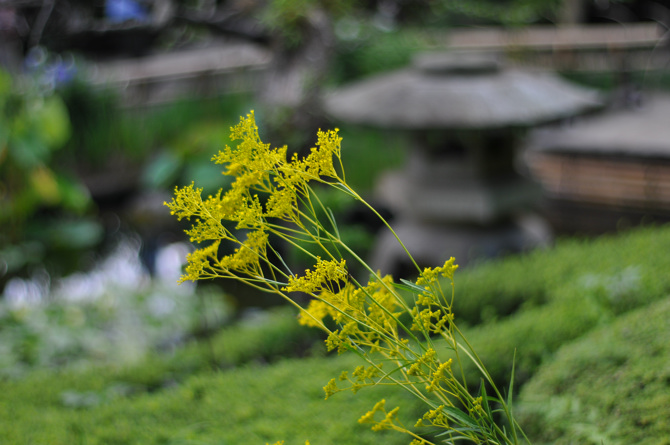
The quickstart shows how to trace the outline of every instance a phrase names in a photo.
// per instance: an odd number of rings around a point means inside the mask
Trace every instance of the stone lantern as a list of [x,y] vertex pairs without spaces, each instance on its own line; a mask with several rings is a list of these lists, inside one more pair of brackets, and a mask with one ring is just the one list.
[[[526,128],[564,119],[598,108],[602,105],[597,92],[572,85],[549,73],[504,68],[497,57],[486,54],[420,54],[408,68],[376,76],[336,90],[324,98],[325,111],[336,120],[391,130],[403,130],[409,134],[412,145],[405,170],[385,177],[378,186],[379,199],[393,210],[396,216],[393,227],[418,261],[433,265],[453,255],[462,264],[473,258],[488,257],[505,252],[520,251],[546,241],[547,235],[542,224],[528,225],[525,217],[538,199],[539,188],[518,173],[516,152]],[[405,254],[390,233],[380,236],[371,263],[383,271],[394,272],[400,267]]]

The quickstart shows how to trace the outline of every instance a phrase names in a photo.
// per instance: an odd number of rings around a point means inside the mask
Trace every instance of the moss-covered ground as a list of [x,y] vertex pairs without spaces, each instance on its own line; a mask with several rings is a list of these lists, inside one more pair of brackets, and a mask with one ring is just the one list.
[[[644,228],[592,240],[560,240],[554,248],[482,264],[457,272],[455,313],[496,380],[506,386],[515,360],[516,409],[533,443],[576,443],[597,444],[670,443],[670,286],[670,226]],[[287,444],[338,444],[409,443],[409,438],[389,433],[375,433],[355,421],[382,397],[388,399],[388,406],[402,405],[401,416],[412,426],[422,409],[404,393],[383,387],[362,389],[358,394],[340,393],[324,401],[322,386],[356,364],[356,357],[324,355],[318,334],[297,326],[292,310],[281,309],[254,323],[236,323],[222,330],[208,342],[188,344],[168,355],[155,353],[134,365],[37,370],[0,380],[0,444],[221,444],[272,443],[285,439]]]

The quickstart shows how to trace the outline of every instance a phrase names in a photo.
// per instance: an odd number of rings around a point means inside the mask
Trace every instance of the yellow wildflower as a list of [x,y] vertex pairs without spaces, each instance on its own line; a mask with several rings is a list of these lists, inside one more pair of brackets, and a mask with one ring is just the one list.
[[379,422],[377,422],[375,426],[374,424],[371,429],[374,431],[380,431],[386,429],[393,429],[394,425],[394,422],[397,418],[397,414],[399,410],[399,406],[384,414],[385,418]]
[[211,271],[211,267],[210,260],[216,260],[219,245],[219,241],[216,241],[209,246],[204,248],[198,249],[187,255],[187,265],[185,269],[186,273],[180,278],[179,283],[186,281],[195,281],[204,278],[211,278],[215,275]]
[[337,348],[339,349],[340,345],[342,341],[340,337],[338,336],[339,330],[336,330],[330,333],[325,341],[327,349],[327,351],[331,351]]
[[436,352],[433,348],[429,348],[428,350],[411,365],[408,371],[408,375],[421,375],[426,373],[421,368],[423,364],[430,368],[434,361],[436,356]]
[[439,365],[436,371],[432,373],[431,380],[426,386],[426,391],[431,392],[435,391],[440,388],[440,384],[443,382],[447,383],[451,380],[453,380],[453,376],[451,368],[452,360],[453,359],[449,359],[448,361]]
[[179,221],[184,218],[189,219],[193,216],[199,216],[201,208],[200,205],[202,201],[201,196],[202,188],[196,188],[195,190],[193,181],[191,184],[180,189],[179,187],[175,187],[175,194],[170,203],[164,202],[164,203],[170,210],[171,215],[176,215]]
[[441,275],[446,278],[453,279],[454,275],[454,273],[458,267],[458,265],[454,264],[456,258],[452,257],[450,259],[446,261],[442,267],[438,268]]
[[469,409],[470,413],[481,415],[483,415],[485,412],[482,406],[482,404],[483,400],[481,396],[476,398],[472,401],[472,405]]
[[393,280],[392,276],[388,275],[384,277],[370,282],[364,290],[372,300],[368,308],[368,322],[373,325],[376,329],[390,333],[395,332],[397,325],[397,317],[401,314],[394,312],[399,307],[396,295],[388,290],[393,284]]
[[448,430],[449,426],[447,414],[444,413],[444,409],[445,405],[439,405],[435,410],[430,410],[424,414],[423,419],[429,421],[434,426],[442,427]]
[[268,236],[262,229],[248,233],[245,241],[240,243],[240,247],[236,248],[233,254],[222,257],[218,263],[224,272],[237,272],[246,273],[250,275],[255,275],[260,272],[260,261],[266,259],[266,249]]
[[436,282],[439,275],[448,278],[453,279],[454,273],[458,266],[454,264],[455,259],[456,258],[452,257],[445,262],[443,266],[434,268],[426,267],[421,273],[419,277],[416,281],[417,286],[421,286],[429,285],[432,283]]
[[335,378],[331,379],[327,385],[323,387],[325,394],[325,399],[327,399],[332,395],[340,391],[341,390],[337,387],[337,383]]
[[325,176],[337,179],[337,174],[333,164],[333,156],[340,157],[340,144],[342,139],[338,135],[338,129],[324,132],[320,130],[317,134],[317,147],[313,147],[310,153],[305,160],[307,168],[307,172],[316,177]]
[[297,205],[297,198],[294,190],[285,187],[281,189],[275,189],[266,202],[266,216],[277,218],[287,221],[296,221],[297,219],[296,211]]
[[298,317],[299,324],[310,327],[321,327],[324,318],[330,314],[330,306],[321,300],[313,299],[309,303],[307,308],[302,310]]
[[262,227],[264,223],[263,218],[263,211],[258,197],[256,194],[252,199],[248,200],[248,205],[238,210],[235,214],[233,219],[238,222],[236,228],[237,230],[244,229],[256,229]]
[[358,423],[369,423],[374,422],[374,416],[376,412],[381,411],[385,411],[385,405],[386,401],[387,400],[383,399],[374,405],[373,409],[369,411],[360,418],[359,417]]
[[345,280],[348,276],[345,260],[335,261],[337,260],[324,261],[318,256],[314,271],[307,269],[303,277],[290,277],[288,286],[283,289],[289,292],[295,291],[309,293],[314,293],[321,290],[330,283],[336,283]]

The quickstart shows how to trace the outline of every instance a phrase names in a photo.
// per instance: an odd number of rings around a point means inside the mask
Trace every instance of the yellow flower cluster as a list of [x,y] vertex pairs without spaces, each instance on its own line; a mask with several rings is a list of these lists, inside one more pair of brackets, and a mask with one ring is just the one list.
[[484,415],[485,412],[482,406],[483,399],[480,395],[480,397],[476,397],[472,402],[472,405],[469,409],[470,413],[480,416]]
[[446,261],[444,265],[440,267],[432,268],[426,267],[422,272],[416,282],[418,286],[432,284],[436,282],[438,278],[438,276],[442,276],[451,279],[454,277],[454,273],[458,267],[458,265],[454,264],[456,258],[452,257]]
[[[202,190],[193,184],[176,188],[173,199],[166,205],[177,218],[191,221],[191,228],[186,231],[192,243],[205,244],[188,255],[185,273],[179,281],[219,278],[235,279],[259,289],[275,293],[299,309],[299,324],[321,328],[327,333],[327,350],[354,351],[370,366],[357,366],[352,373],[343,372],[338,379],[332,378],[323,389],[327,398],[338,392],[350,389],[355,392],[367,386],[386,384],[402,386],[431,407],[415,426],[431,426],[447,430],[450,440],[465,439],[474,443],[513,443],[495,423],[487,404],[492,400],[501,405],[509,421],[513,420],[498,390],[494,397],[475,397],[468,391],[467,382],[454,374],[452,365],[463,370],[460,356],[474,361],[486,384],[495,389],[494,383],[465,338],[455,325],[452,311],[454,273],[458,267],[452,257],[439,267],[420,269],[411,256],[418,275],[416,282],[403,280],[399,283],[373,270],[341,240],[332,212],[326,208],[313,188],[314,183],[333,188],[360,202],[377,215],[391,232],[396,235],[390,225],[345,182],[341,162],[341,139],[336,131],[318,131],[316,144],[306,157],[288,156],[287,147],[273,148],[261,141],[253,111],[231,129],[231,140],[239,142],[235,148],[227,146],[211,159],[223,167],[223,174],[233,178],[230,188],[202,199]],[[403,427],[397,416],[399,408],[387,411],[383,400],[359,419],[359,423],[371,423],[373,430],[391,429],[409,434],[414,438],[413,445],[432,443]],[[274,244],[276,240],[309,256],[314,264],[299,276],[294,273]],[[348,268],[356,262],[369,273],[369,280],[364,286],[351,276]],[[305,308],[292,298],[296,291],[313,297]],[[438,356],[438,346],[453,352],[453,358],[442,362]],[[446,295],[441,287],[448,279],[451,289]],[[338,381],[350,385],[345,388],[338,387]],[[329,224],[321,223],[325,214]],[[348,265],[343,254],[352,262]]]
[[453,376],[451,368],[453,361],[451,358],[445,362],[438,365],[437,370],[432,373],[432,377],[430,383],[426,385],[426,391],[431,392],[441,389],[440,383],[444,382],[448,384],[448,386],[453,388],[452,381],[453,383]]
[[427,373],[422,369],[422,365],[430,367],[432,363],[434,363],[436,356],[436,350],[430,348],[409,367],[408,375],[424,375]]
[[[312,285],[336,278],[344,279],[341,269],[344,263],[335,264],[330,261],[331,275],[324,273],[325,267],[320,268],[318,263],[314,273],[307,272],[304,277],[290,280],[293,286],[289,286],[289,290],[300,290],[311,293],[317,297],[310,301],[306,309],[302,310],[299,316],[299,323],[306,326],[323,327],[325,318],[329,317],[342,327],[329,333],[326,343],[328,351],[336,349],[341,353],[351,348],[353,343],[371,348],[371,352],[384,350],[389,352],[393,349],[391,344],[399,340],[398,323],[400,304],[398,295],[392,292],[393,278],[389,275],[382,277],[377,273],[364,288],[348,282],[338,290]],[[315,277],[310,282],[309,277]],[[317,294],[318,289],[322,290]]]
[[[272,445],[284,445],[285,441],[281,440],[282,441],[278,441],[274,444]],[[305,443],[305,445],[310,445],[310,443],[308,439]],[[266,445],[269,445],[269,443],[266,443]]]
[[[176,187],[173,199],[165,204],[178,219],[193,220],[193,225],[187,232],[191,241],[196,243],[211,242],[210,246],[199,249],[188,256],[187,272],[180,281],[220,277],[238,278],[242,275],[257,278],[260,273],[260,263],[268,263],[266,248],[269,233],[280,232],[277,225],[272,223],[273,219],[292,222],[302,229],[304,216],[300,213],[298,202],[310,199],[309,181],[326,182],[327,178],[337,183],[341,181],[334,166],[333,157],[339,158],[341,140],[336,131],[319,131],[317,144],[306,158],[300,160],[296,154],[287,161],[287,147],[272,149],[261,141],[253,111],[231,129],[231,140],[240,142],[234,149],[227,146],[211,159],[216,163],[226,165],[223,174],[234,177],[231,187],[224,193],[222,189],[205,199],[201,197],[202,189],[194,187],[193,183],[182,188]],[[234,253],[217,261],[217,250],[224,240],[237,245]],[[234,224],[234,229],[251,231],[243,242],[232,231],[230,224]]]
[[419,331],[424,331],[432,333],[439,334],[449,327],[449,323],[453,320],[454,316],[451,312],[444,313],[442,309],[431,310],[429,307],[419,311],[416,306],[411,312],[413,323],[411,329]]
[[376,385],[379,381],[382,371],[381,372],[382,364],[367,367],[363,366],[357,366],[352,373],[352,378],[347,371],[343,371],[337,380],[344,382],[347,381],[352,385],[348,388],[342,389],[337,386],[337,381],[333,377],[324,388],[326,395],[326,399],[336,393],[345,390],[351,390],[355,393],[363,387]]
[[[386,411],[385,404],[387,400],[383,399],[376,403],[372,410],[363,415],[358,421],[360,423],[373,423],[372,430],[375,431],[380,431],[386,429],[392,429],[405,431],[404,427],[397,425],[397,415],[400,407],[393,408],[391,411]],[[380,412],[385,416],[382,420],[378,421],[375,418],[375,413]]]
[[335,285],[346,280],[348,276],[345,259],[338,261],[335,260],[325,261],[318,257],[314,271],[307,269],[303,277],[290,277],[288,286],[283,289],[289,292],[302,292],[312,294],[322,291],[333,293]]
[[448,417],[445,412],[445,405],[441,405],[436,408],[432,410],[427,411],[424,415],[422,419],[417,422],[417,426],[426,426],[424,420],[428,421],[429,425],[440,427],[445,429],[449,427],[449,421]]

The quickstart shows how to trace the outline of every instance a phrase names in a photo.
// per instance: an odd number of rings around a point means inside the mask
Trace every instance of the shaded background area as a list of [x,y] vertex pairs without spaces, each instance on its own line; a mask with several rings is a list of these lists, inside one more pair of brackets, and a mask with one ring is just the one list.
[[[389,196],[388,175],[407,166],[414,150],[412,135],[396,128],[376,129],[334,118],[323,110],[325,94],[355,81],[410,66],[413,56],[423,52],[461,51],[504,54],[507,67],[559,72],[563,78],[604,93],[605,111],[588,119],[563,119],[510,149],[516,172],[542,186],[543,196],[529,209],[541,222],[546,244],[562,234],[598,234],[646,222],[667,220],[670,212],[667,188],[670,138],[658,137],[666,117],[669,57],[666,38],[670,14],[669,1],[499,1],[485,0],[451,1],[163,0],[145,1],[0,0],[0,289],[2,293],[2,333],[14,347],[5,354],[7,374],[19,374],[31,366],[57,366],[84,358],[100,361],[135,360],[152,349],[172,350],[192,338],[204,338],[243,314],[254,321],[254,308],[272,304],[266,297],[223,283],[174,286],[188,246],[180,226],[163,206],[174,188],[194,181],[208,194],[227,184],[210,159],[226,142],[230,126],[252,108],[257,112],[265,141],[303,153],[313,144],[316,129],[340,126],[348,181],[393,220],[398,213]],[[374,252],[380,227],[364,211],[324,192],[324,199],[340,219],[344,236],[367,257]],[[48,302],[56,304],[41,314],[15,315]],[[296,251],[285,255],[299,270],[308,266]],[[615,134],[628,124],[640,132],[625,140]],[[592,137],[599,132],[611,138],[579,139],[579,131]],[[510,253],[484,249],[484,258]],[[450,257],[449,248],[440,248],[437,256]],[[604,178],[599,186],[588,185],[591,178]]]

